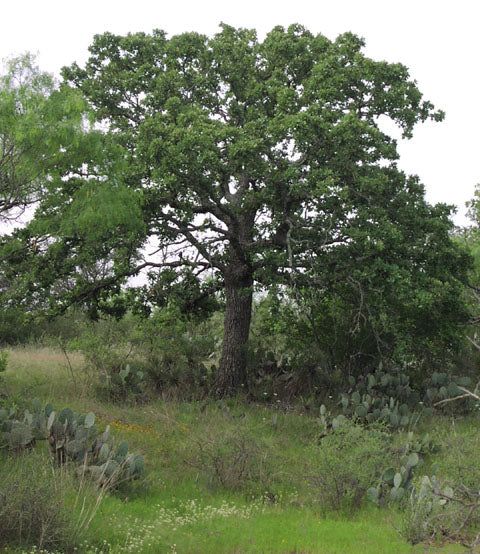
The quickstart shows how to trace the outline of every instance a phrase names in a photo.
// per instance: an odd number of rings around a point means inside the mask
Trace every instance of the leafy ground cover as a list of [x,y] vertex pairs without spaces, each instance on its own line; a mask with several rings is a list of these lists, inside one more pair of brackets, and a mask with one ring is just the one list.
[[[130,406],[104,402],[94,396],[94,376],[85,370],[82,358],[74,354],[65,355],[50,349],[12,349],[1,387],[20,410],[35,396],[42,402],[51,401],[59,408],[67,405],[79,412],[94,411],[99,425],[110,425],[113,433],[143,455],[147,466],[147,477],[131,486],[101,495],[88,488],[82,490],[80,501],[71,479],[64,485],[56,478],[53,483],[55,494],[50,498],[59,522],[63,522],[61,506],[70,513],[70,536],[79,530],[83,506],[93,515],[88,528],[82,527],[75,543],[29,544],[2,543],[8,552],[65,552],[69,550],[88,553],[227,552],[397,553],[406,552],[461,552],[461,545],[441,542],[411,546],[398,532],[405,526],[405,514],[398,507],[378,508],[365,501],[365,489],[382,469],[396,464],[406,439],[405,433],[396,433],[388,442],[381,429],[365,430],[355,427],[339,436],[337,443],[321,441],[318,412],[275,402],[253,405],[239,400],[183,402],[159,399],[142,405]],[[420,436],[427,430],[438,444],[441,452],[425,461],[425,473],[436,462],[441,479],[458,479],[470,486],[478,485],[476,452],[480,450],[480,439],[475,431],[479,416],[464,419],[443,417],[421,421],[414,432]],[[3,489],[11,476],[19,474],[6,456],[0,459]],[[50,512],[42,519],[41,509],[38,516],[41,525],[50,518]],[[57,468],[52,467],[49,475],[56,474]]]

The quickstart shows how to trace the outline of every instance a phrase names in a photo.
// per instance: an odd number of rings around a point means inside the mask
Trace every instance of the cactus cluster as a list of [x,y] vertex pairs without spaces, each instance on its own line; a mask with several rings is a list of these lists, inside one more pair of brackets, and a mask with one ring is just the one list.
[[409,432],[403,456],[400,462],[402,466],[398,469],[390,467],[384,471],[379,482],[376,487],[369,488],[367,492],[367,498],[374,503],[378,504],[382,501],[399,500],[404,497],[405,493],[412,488],[412,479],[416,470],[420,468],[424,463],[424,456],[437,450],[437,446],[433,442],[427,433],[421,440],[415,440],[412,432]]
[[[427,405],[433,405],[437,402],[458,396],[464,393],[457,387],[468,387],[472,383],[470,378],[438,372],[434,372],[428,381],[424,401]],[[470,403],[472,408],[475,404],[474,399],[466,399],[465,402]]]
[[356,381],[352,376],[350,380],[351,389],[345,393],[341,393],[339,402],[344,416],[353,417],[363,422],[370,423],[380,420],[385,422],[395,429],[412,427],[416,424],[420,416],[418,412],[412,411],[411,406],[418,404],[418,395],[411,389],[408,375],[399,370],[388,373],[380,369],[374,374],[370,373],[366,377]]
[[119,482],[139,478],[144,474],[144,462],[142,456],[128,453],[128,445],[125,441],[116,446],[110,434],[110,425],[100,434],[95,425],[95,415],[91,412],[79,415],[69,408],[65,408],[56,413],[50,403],[41,409],[38,400],[34,400],[33,413],[26,410],[22,420],[16,419],[16,409],[0,409],[0,443],[14,451],[20,451],[34,446],[36,440],[48,440],[51,451],[57,463],[63,464],[68,460],[81,464],[100,486],[107,484],[111,486]]
[[140,397],[144,394],[146,385],[145,373],[136,365],[126,364],[125,367],[117,372],[100,374],[99,379],[100,383],[100,387],[109,399],[113,401],[123,400],[130,395],[134,397]]
[[21,451],[34,446],[36,440],[47,439],[46,426],[46,419],[44,411],[40,409],[38,399],[34,403],[34,408],[33,413],[25,411],[24,416],[21,420],[16,418],[17,413],[15,408],[8,408],[0,409],[0,446],[5,446],[14,451]]
[[443,487],[440,481],[434,475],[430,476],[424,476],[420,484],[419,488],[415,493],[414,500],[420,502],[423,500],[427,499],[426,510],[428,516],[431,512],[436,502],[440,506],[444,506],[449,500],[454,498],[454,490],[449,486]]
[[120,370],[118,373],[113,373],[109,375],[102,376],[106,379],[110,379],[113,386],[114,385],[124,387],[138,387],[144,378],[144,372],[137,367],[129,364],[126,364],[125,368]]

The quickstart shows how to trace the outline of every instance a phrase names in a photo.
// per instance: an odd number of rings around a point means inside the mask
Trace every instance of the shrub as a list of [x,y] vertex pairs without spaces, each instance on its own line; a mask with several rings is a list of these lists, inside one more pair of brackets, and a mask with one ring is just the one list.
[[69,342],[68,347],[77,350],[82,353],[86,364],[85,369],[91,376],[95,384],[95,392],[101,399],[114,402],[123,402],[127,401],[136,402],[148,400],[148,392],[149,388],[142,370],[144,364],[140,359],[132,339],[135,322],[131,316],[127,316],[118,321],[113,318],[107,318],[97,321],[84,320],[80,322],[79,333],[75,339]]
[[35,333],[35,326],[32,318],[29,318],[23,309],[3,306],[0,312],[0,345],[7,345],[24,344],[30,340]]
[[54,470],[48,458],[37,453],[29,452],[17,457],[1,457],[0,462],[0,547],[14,544],[25,545],[34,545],[40,548],[53,548],[66,552],[73,546],[72,541],[79,535],[76,531],[77,521],[70,505],[71,498],[75,496],[73,477],[64,471],[60,473]]
[[255,492],[263,494],[268,491],[274,479],[274,470],[272,466],[272,458],[270,450],[266,443],[252,434],[247,430],[240,430],[236,428],[209,438],[197,438],[192,446],[194,450],[192,465],[201,470],[206,477],[209,485],[214,488],[221,487],[225,489]]
[[394,464],[395,454],[390,445],[392,439],[380,426],[367,429],[346,419],[342,423],[321,439],[320,444],[310,447],[305,455],[306,462],[305,473],[307,481],[313,486],[312,490],[318,502],[326,509],[357,508],[363,503],[368,489],[377,482],[384,468]]
[[472,419],[465,422],[461,433],[457,433],[454,428],[449,428],[444,430],[444,436],[438,438],[442,446],[442,455],[437,461],[439,477],[446,481],[454,483],[460,483],[469,488],[480,491],[480,476],[478,460],[478,454],[480,451],[480,437],[476,422]]
[[468,548],[473,549],[479,546],[480,536],[478,529],[480,522],[480,503],[478,490],[468,488],[463,485],[446,486],[435,477],[424,476],[421,482],[417,482],[410,495],[410,500],[405,510],[399,531],[404,538],[413,545],[431,538],[447,538],[454,541],[461,540],[462,544]]
[[154,391],[165,393],[171,392],[193,395],[203,394],[209,386],[211,374],[201,362],[212,356],[217,344],[217,331],[214,321],[188,322],[175,307],[166,307],[155,311],[147,317],[141,317],[128,313],[122,320],[106,319],[96,322],[86,322],[81,333],[69,346],[80,351],[84,356],[87,368],[97,381],[96,391],[99,396],[115,402],[124,402],[128,400],[136,402],[148,400]]
[[157,391],[166,392],[173,390],[177,392],[196,394],[209,388],[211,375],[207,370],[203,363],[207,358],[211,357],[217,346],[218,341],[216,335],[215,323],[211,321],[197,322],[190,322],[184,319],[174,306],[155,311],[149,318],[137,320],[133,340],[137,353],[143,361],[147,376]]
[[69,343],[69,348],[77,350],[82,353],[89,368],[99,374],[103,374],[110,375],[119,372],[124,365],[129,361],[132,355],[132,349],[129,345],[128,334],[129,331],[125,321],[118,322],[112,318],[98,321],[85,321],[81,327],[79,335]]
[[429,529],[428,520],[434,508],[432,502],[431,495],[424,494],[419,496],[418,491],[414,489],[410,495],[404,512],[400,521],[400,526],[398,530],[401,536],[410,544],[415,545],[425,541],[431,536],[431,530]]

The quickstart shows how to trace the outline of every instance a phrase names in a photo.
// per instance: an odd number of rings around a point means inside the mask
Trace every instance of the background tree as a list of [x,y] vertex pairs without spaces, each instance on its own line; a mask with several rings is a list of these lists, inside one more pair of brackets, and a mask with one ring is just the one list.
[[0,220],[5,220],[18,217],[26,207],[38,201],[46,186],[46,177],[51,169],[60,162],[66,149],[76,146],[76,137],[81,128],[86,106],[80,93],[64,86],[60,90],[51,75],[40,71],[36,65],[34,55],[26,54],[6,61],[7,72],[0,77]]
[[454,237],[457,243],[468,250],[472,257],[473,263],[468,273],[467,284],[463,293],[470,310],[470,314],[469,325],[464,328],[466,338],[468,342],[457,362],[457,366],[461,367],[464,372],[470,371],[474,368],[478,367],[478,361],[480,357],[480,336],[478,330],[478,325],[480,321],[480,245],[480,185],[476,184],[474,196],[467,204],[468,210],[468,216],[471,222],[470,226],[457,228]]
[[88,121],[87,106],[80,92],[65,85],[60,86],[50,74],[43,72],[37,67],[35,57],[29,53],[5,61],[5,71],[0,77],[0,219],[2,242],[0,284],[3,308],[0,314],[0,342],[21,340],[31,329],[25,322],[25,308],[32,309],[38,306],[38,296],[30,295],[21,284],[31,272],[30,261],[15,269],[7,264],[24,260],[28,253],[35,254],[47,237],[27,231],[28,240],[24,241],[6,236],[10,223],[15,222],[18,227],[18,220],[30,206],[32,212],[26,215],[27,220],[33,213],[33,206],[41,201],[69,171],[69,167],[73,167],[78,171],[84,161],[89,161],[85,151],[92,153],[95,141],[99,146],[100,133],[95,140],[87,133]]
[[[223,289],[226,302],[223,345],[216,385],[220,393],[230,393],[245,382],[245,365],[254,285],[267,287],[274,283],[300,287],[315,287],[321,297],[346,287],[357,292],[356,301],[366,298],[362,290],[382,290],[394,267],[405,272],[413,264],[417,275],[443,263],[446,270],[431,277],[439,282],[440,293],[451,298],[464,267],[448,238],[449,210],[446,206],[431,207],[425,202],[423,186],[396,169],[396,143],[378,124],[386,117],[402,129],[404,137],[410,137],[415,123],[431,118],[439,121],[444,116],[425,101],[403,65],[373,61],[362,54],[363,41],[349,32],[332,42],[321,35],[315,36],[300,26],[276,27],[260,42],[254,31],[224,26],[212,39],[192,32],[167,39],[162,31],[123,37],[107,33],[95,37],[85,69],[75,64],[63,70],[65,81],[83,92],[122,164],[113,181],[62,178],[55,193],[38,212],[37,226],[48,221],[50,245],[37,260],[38,265],[60,253],[56,267],[62,275],[78,267],[83,255],[111,256],[110,281],[102,280],[97,292],[126,275],[148,268],[152,284],[176,281],[177,272],[186,272],[191,281],[209,275],[208,286],[200,286],[202,296]],[[156,257],[139,259],[139,248],[155,242]],[[435,255],[445,253],[437,263]]]

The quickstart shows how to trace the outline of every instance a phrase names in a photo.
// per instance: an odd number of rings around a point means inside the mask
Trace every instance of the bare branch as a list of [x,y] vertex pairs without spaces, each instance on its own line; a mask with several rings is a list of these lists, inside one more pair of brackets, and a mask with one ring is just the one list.
[[434,406],[441,406],[451,402],[470,397],[480,402],[480,397],[478,394],[478,390],[480,386],[480,381],[476,386],[473,392],[461,386],[456,387],[465,393],[452,398],[445,399],[435,403]]

